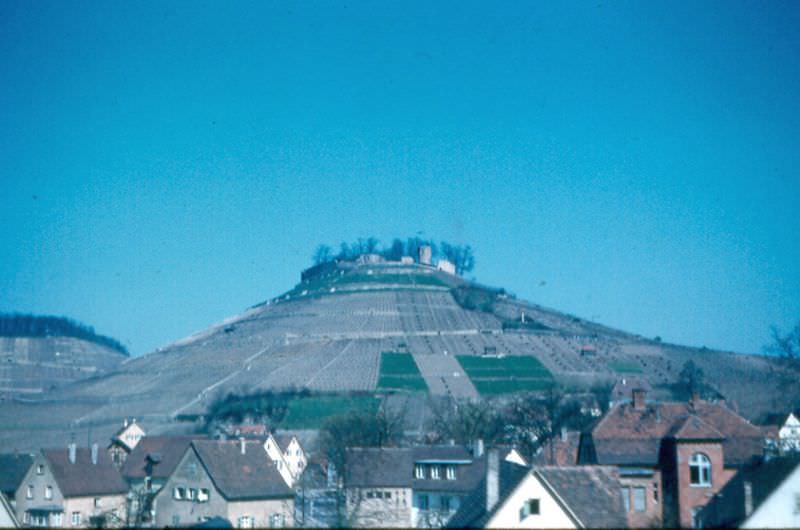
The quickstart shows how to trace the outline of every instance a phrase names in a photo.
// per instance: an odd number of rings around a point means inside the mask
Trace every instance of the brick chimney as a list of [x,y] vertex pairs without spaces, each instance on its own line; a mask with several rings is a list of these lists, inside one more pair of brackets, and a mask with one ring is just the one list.
[[645,404],[646,396],[646,391],[641,388],[636,388],[632,390],[633,406],[633,410],[645,410],[646,406]]
[[486,513],[490,512],[495,506],[499,500],[499,469],[500,465],[499,452],[496,448],[492,448],[487,452],[486,475]]

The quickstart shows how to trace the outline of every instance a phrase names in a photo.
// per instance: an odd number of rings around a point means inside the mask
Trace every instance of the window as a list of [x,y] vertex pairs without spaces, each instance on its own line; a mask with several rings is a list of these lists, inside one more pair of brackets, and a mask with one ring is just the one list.
[[183,500],[185,497],[185,488],[181,487],[175,487],[173,490],[173,498],[177,500]]
[[270,527],[277,528],[285,526],[285,519],[283,514],[275,513],[270,516]]
[[62,513],[53,513],[51,516],[51,526],[56,527],[61,527],[62,525]]
[[656,504],[659,500],[658,482],[654,482],[653,485],[653,499]]
[[44,471],[44,465],[42,464],[38,464],[37,467],[36,474],[39,475],[43,475]]
[[52,486],[47,485],[45,488],[44,498],[47,500],[51,500],[53,498],[52,487]]
[[152,481],[151,477],[148,476],[144,478],[144,486],[145,490],[149,492],[150,491],[152,490]]
[[692,527],[696,529],[702,529],[702,521],[700,518],[700,514],[702,507],[694,507],[691,511],[692,523]]
[[201,488],[198,492],[197,498],[198,502],[205,503],[203,502],[208,502],[209,496],[209,490],[206,488]]
[[711,486],[711,464],[709,458],[705,455],[701,453],[695,453],[691,458],[689,463],[690,473],[690,486],[705,487]]
[[388,492],[384,492],[384,498],[387,499],[391,499],[392,496],[391,492],[387,491]]
[[621,494],[623,499],[624,507],[625,511],[628,512],[630,511],[630,488],[626,486],[621,488]]
[[531,515],[540,515],[540,499],[529,499],[524,502],[522,507],[520,509],[519,516],[520,522],[526,518]]
[[254,528],[254,517],[245,515],[238,518],[237,523],[237,528]]
[[638,512],[644,512],[646,509],[646,489],[643,487],[633,487],[633,511]]
[[415,475],[414,475],[416,479],[424,479],[425,477],[425,471],[424,466],[420,464],[416,464],[415,467]]
[[448,465],[446,468],[446,476],[447,480],[455,480],[456,478],[456,469],[454,465]]
[[112,509],[111,512],[111,517],[112,521],[117,521],[119,520],[118,511],[117,509]]
[[371,499],[375,497],[375,495],[373,491],[367,491],[366,493],[366,497],[367,499]]
[[31,515],[30,513],[26,511],[24,514],[23,519],[23,523],[28,524],[30,524],[31,520]]
[[418,509],[423,510],[428,510],[429,508],[429,498],[427,494],[419,494],[417,497],[417,504]]
[[74,526],[80,526],[81,524],[81,513],[79,512],[72,512],[71,517],[71,525]]
[[439,466],[431,466],[431,479],[437,480],[440,479],[440,470]]
[[187,490],[188,494],[187,499],[191,501],[194,501],[197,497],[197,490],[194,488],[190,488]]
[[27,489],[26,498],[29,499],[33,499],[34,497],[34,486],[32,485],[28,485]]
[[448,496],[442,496],[440,500],[440,506],[443,511],[450,511],[450,497]]
[[102,503],[101,498],[97,497],[99,498],[94,498],[94,507],[97,508],[101,507]]

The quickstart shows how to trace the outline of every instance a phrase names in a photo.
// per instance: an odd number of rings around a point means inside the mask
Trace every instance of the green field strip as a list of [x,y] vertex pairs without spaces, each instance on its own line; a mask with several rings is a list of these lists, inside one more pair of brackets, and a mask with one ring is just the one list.
[[494,395],[521,392],[544,391],[554,383],[552,375],[535,357],[523,356],[490,357],[468,356],[456,356],[458,361],[471,380],[478,392],[483,395]]
[[290,401],[286,415],[281,423],[282,427],[289,429],[313,429],[321,427],[328,418],[352,412],[359,412],[376,414],[380,403],[380,399],[372,396],[311,396]]
[[381,352],[379,378],[377,387],[379,390],[427,391],[427,386],[411,354],[398,352]]

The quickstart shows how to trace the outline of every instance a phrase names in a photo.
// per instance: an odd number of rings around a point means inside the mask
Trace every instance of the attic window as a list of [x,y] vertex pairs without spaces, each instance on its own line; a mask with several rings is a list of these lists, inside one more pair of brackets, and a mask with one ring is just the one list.
[[209,498],[209,489],[205,488],[201,488],[198,492],[197,497],[197,501],[203,503],[203,502],[207,502]]
[[525,501],[520,509],[519,516],[520,522],[526,518],[531,515],[540,515],[540,501],[537,497],[537,499],[529,499]]
[[425,470],[423,465],[419,464],[415,465],[415,475],[414,475],[416,479],[424,479],[425,477]]
[[43,475],[44,471],[44,465],[42,464],[38,464],[37,467],[36,474],[39,475]]
[[433,465],[435,466],[431,466],[431,479],[437,480],[440,479],[440,470],[439,466]]
[[455,480],[456,478],[456,469],[454,465],[448,465],[446,468],[446,476],[447,480]]
[[185,488],[181,487],[175,487],[173,490],[173,498],[176,500],[183,500],[185,497]]
[[691,458],[689,463],[690,475],[690,485],[698,487],[707,487],[712,485],[711,478],[711,463],[708,457],[701,453],[695,453]]

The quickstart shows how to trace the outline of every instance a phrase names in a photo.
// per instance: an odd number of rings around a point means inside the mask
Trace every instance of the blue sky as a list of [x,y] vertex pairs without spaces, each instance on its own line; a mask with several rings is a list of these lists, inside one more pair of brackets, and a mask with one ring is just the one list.
[[583,3],[357,2],[28,2],[0,2],[0,310],[69,315],[121,340],[139,355],[293,287],[317,243],[374,235],[385,241],[414,234],[472,244],[478,260],[474,274],[481,282],[505,287],[523,298],[651,337],[754,353],[768,341],[770,324],[787,328],[800,318],[800,31],[800,6],[792,2],[587,2]]

